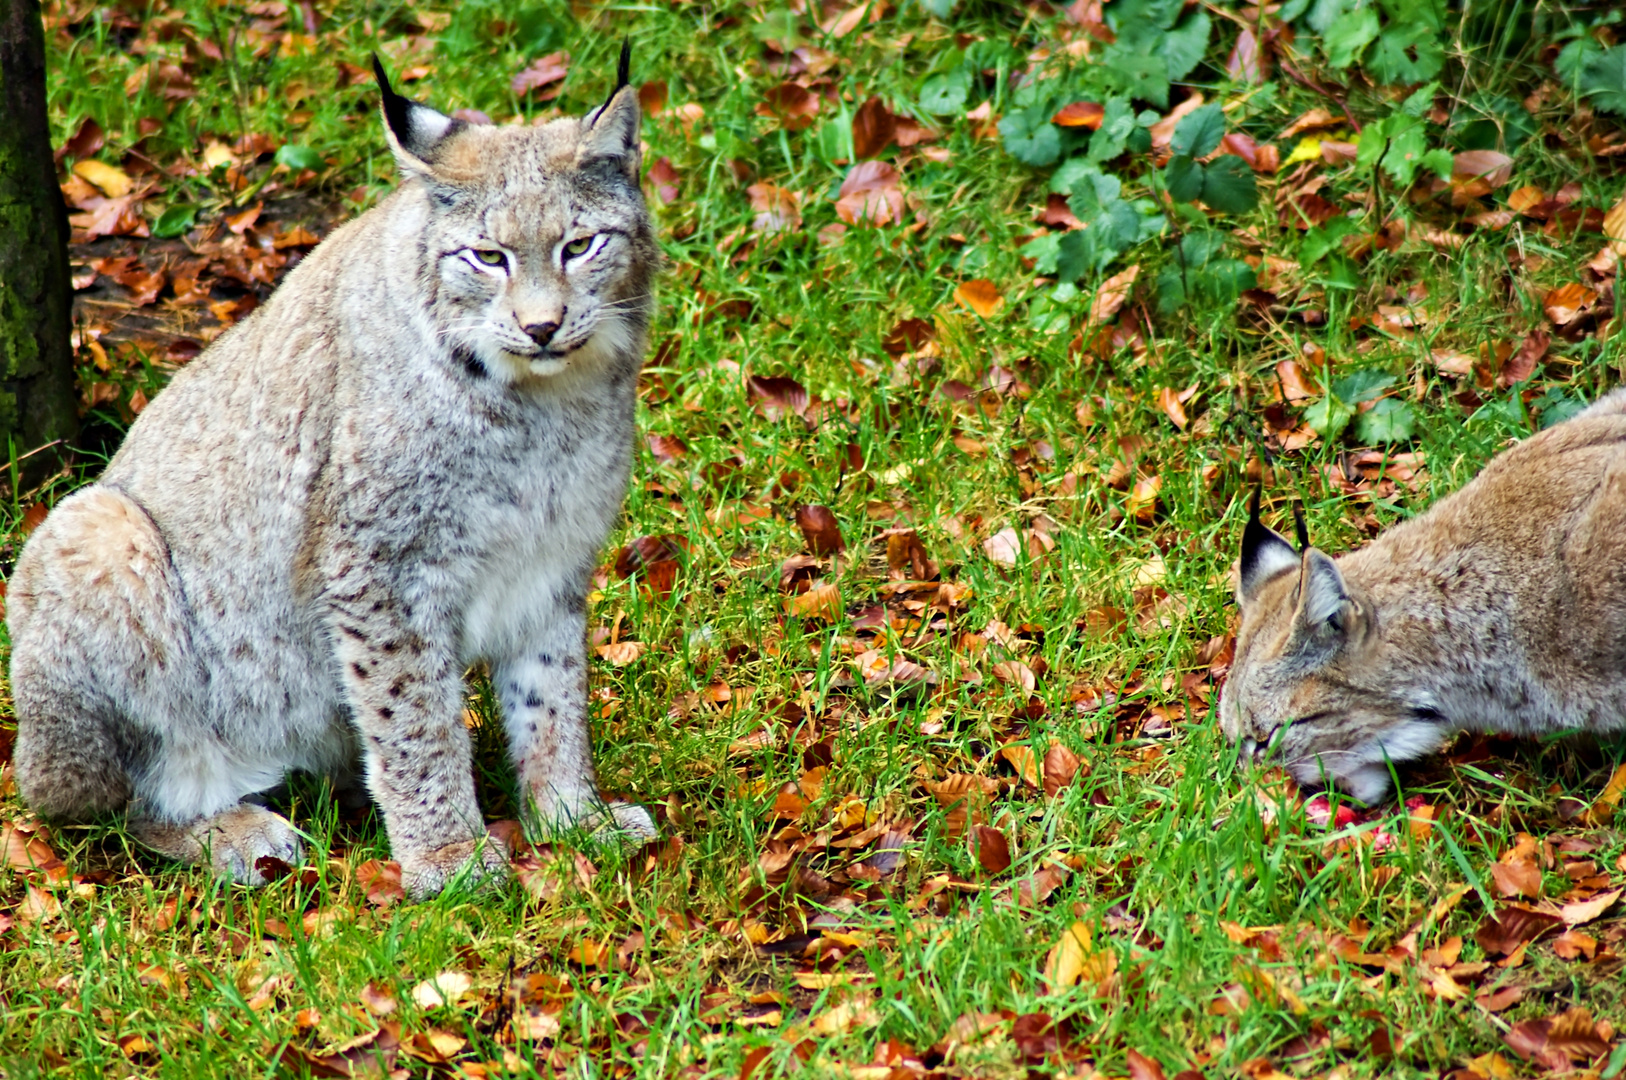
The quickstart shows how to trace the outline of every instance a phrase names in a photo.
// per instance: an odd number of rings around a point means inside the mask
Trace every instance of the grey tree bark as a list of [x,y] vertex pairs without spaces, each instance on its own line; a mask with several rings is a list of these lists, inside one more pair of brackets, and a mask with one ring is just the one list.
[[[0,221],[0,466],[5,465],[8,440],[19,455],[59,439],[70,440],[78,429],[71,342],[71,290],[67,246],[70,229],[53,162],[48,121],[45,76],[45,41],[39,0],[0,0]],[[40,455],[33,464],[43,465],[51,455]]]

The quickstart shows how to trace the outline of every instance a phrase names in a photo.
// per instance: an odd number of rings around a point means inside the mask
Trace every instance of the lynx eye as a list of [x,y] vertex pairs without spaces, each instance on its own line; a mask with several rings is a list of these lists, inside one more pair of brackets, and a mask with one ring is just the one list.
[[507,262],[505,254],[501,251],[489,249],[471,249],[476,261],[484,265],[494,267],[505,267]]
[[563,248],[563,254],[565,258],[579,257],[587,252],[591,246],[594,237],[590,235],[573,240],[565,244]]

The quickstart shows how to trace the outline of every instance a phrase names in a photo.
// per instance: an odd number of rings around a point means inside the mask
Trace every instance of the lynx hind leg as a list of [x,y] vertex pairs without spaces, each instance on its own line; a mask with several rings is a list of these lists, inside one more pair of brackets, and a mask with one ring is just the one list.
[[184,609],[171,576],[167,547],[152,520],[135,502],[116,490],[94,485],[63,501],[29,539],[8,585],[8,622],[12,643],[11,682],[18,725],[16,777],[23,798],[45,816],[78,819],[123,807],[132,796],[132,777],[157,735],[130,722],[168,699],[195,691],[197,676],[184,627]]
[[143,845],[164,856],[187,863],[206,863],[218,874],[247,885],[264,885],[267,880],[257,863],[261,858],[270,857],[295,866],[302,860],[303,846],[297,833],[286,819],[260,806],[243,803],[202,819],[179,824],[137,819],[130,823],[131,832]]

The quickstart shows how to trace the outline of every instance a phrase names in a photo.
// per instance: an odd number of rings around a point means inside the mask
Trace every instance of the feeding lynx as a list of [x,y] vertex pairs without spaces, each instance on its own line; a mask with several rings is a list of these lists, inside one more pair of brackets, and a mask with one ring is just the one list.
[[29,539],[10,582],[11,679],[18,720],[16,775],[22,795],[43,815],[74,818],[126,808],[134,833],[155,850],[257,884],[260,856],[296,861],[301,845],[289,822],[248,800],[296,769],[348,776],[360,765],[412,895],[435,893],[465,866],[474,877],[502,871],[506,854],[486,838],[474,790],[461,678],[470,662],[488,662],[517,772],[541,826],[579,824],[653,837],[649,814],[630,804],[603,805],[597,792],[586,715],[585,609],[591,569],[623,498],[631,464],[635,395],[660,256],[639,187],[639,107],[623,49],[617,89],[599,110],[535,127],[470,125],[394,94],[375,59],[388,142],[404,178],[398,190],[320,244],[265,304],[178,375],[141,415],[99,481],[63,501]]
[[1426,513],[1391,529],[1376,542],[1336,560],[1304,544],[1301,553],[1260,523],[1255,502],[1237,566],[1236,594],[1242,615],[1234,663],[1220,700],[1220,726],[1248,759],[1273,753],[1302,785],[1334,784],[1368,804],[1384,796],[1390,784],[1390,764],[1432,753],[1453,732],[1463,729],[1533,735],[1575,729],[1603,731],[1626,727],[1626,389],[1610,394],[1568,421],[1535,435],[1494,458],[1473,481]]

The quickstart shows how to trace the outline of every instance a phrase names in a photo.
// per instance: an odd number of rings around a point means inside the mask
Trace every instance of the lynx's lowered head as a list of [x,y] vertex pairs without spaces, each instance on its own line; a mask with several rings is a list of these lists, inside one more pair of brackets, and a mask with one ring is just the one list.
[[1259,493],[1255,491],[1234,576],[1235,595],[1242,614],[1234,660],[1218,706],[1221,728],[1245,761],[1277,760],[1306,788],[1336,787],[1367,804],[1381,799],[1390,787],[1390,765],[1434,752],[1451,730],[1432,709],[1407,701],[1384,677],[1379,626],[1370,605],[1362,602],[1358,586],[1348,582],[1333,559],[1309,546],[1301,528],[1299,551],[1259,520]]
[[641,355],[653,304],[652,281],[661,259],[640,189],[640,109],[636,90],[629,85],[630,46],[623,44],[616,84],[607,101],[582,117],[558,119],[541,126],[470,124],[395,93],[374,57],[388,142],[403,175],[403,189],[392,204],[417,253],[416,274],[430,286],[429,320],[451,363],[475,378],[523,385]]

